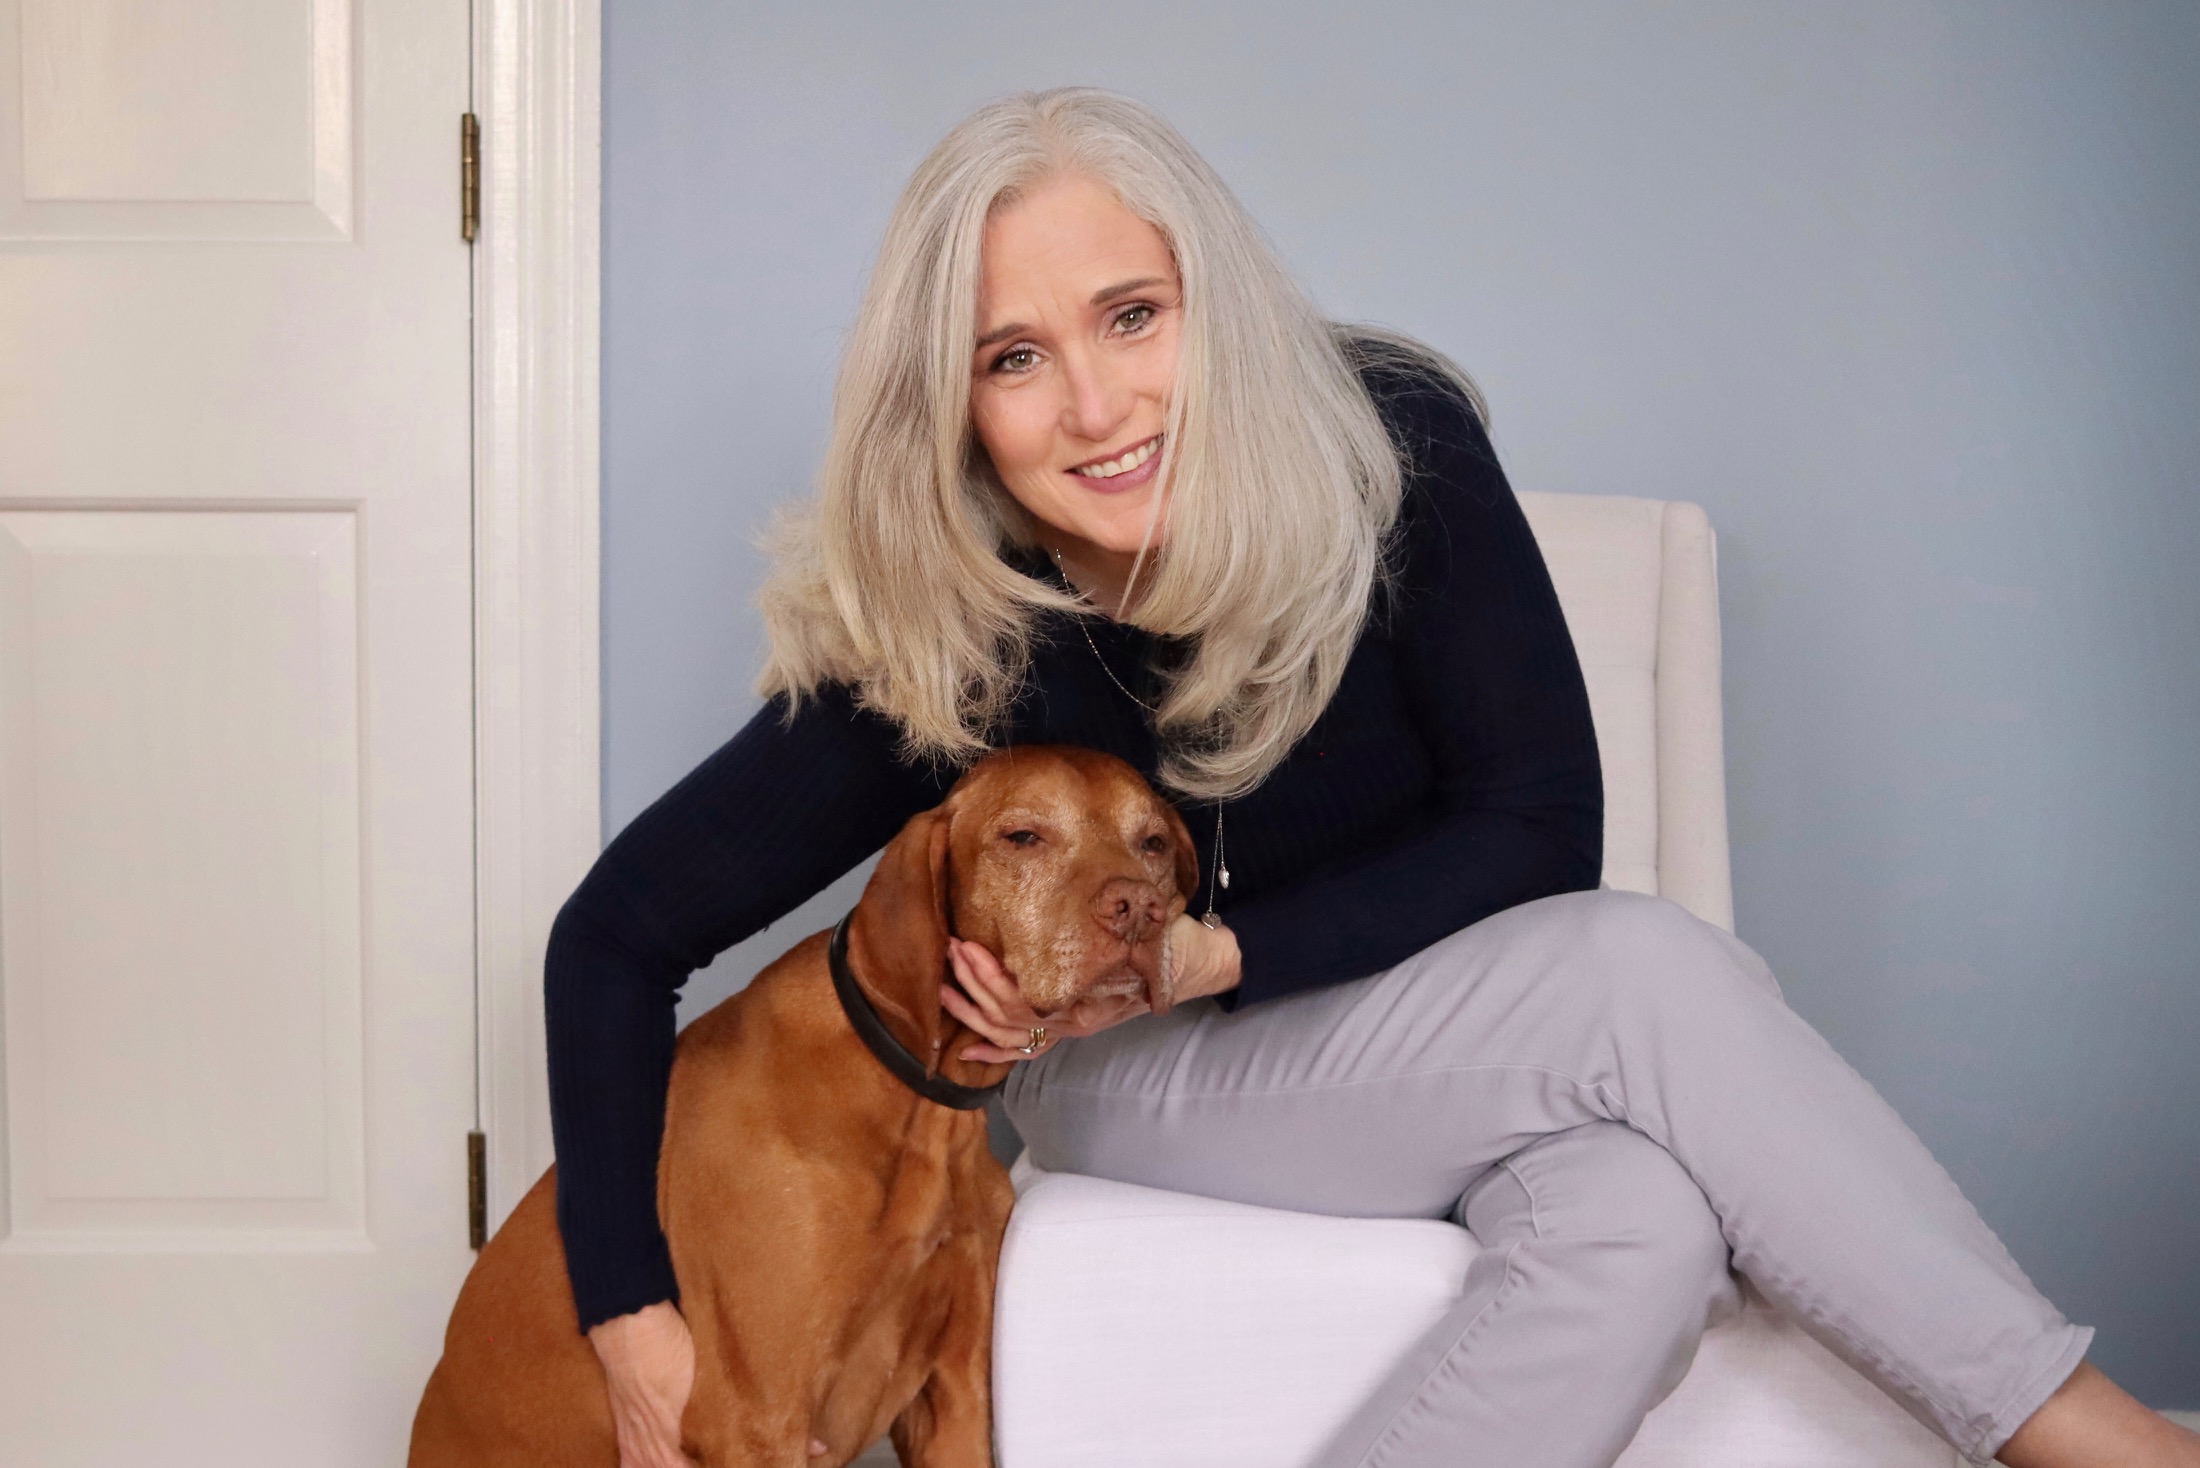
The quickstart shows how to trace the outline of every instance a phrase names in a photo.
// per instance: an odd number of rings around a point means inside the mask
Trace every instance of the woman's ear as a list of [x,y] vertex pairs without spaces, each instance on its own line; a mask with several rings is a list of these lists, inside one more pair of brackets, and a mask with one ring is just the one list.
[[929,1033],[938,1014],[937,989],[944,975],[949,925],[947,905],[952,812],[946,804],[913,816],[884,849],[859,902],[850,935],[857,974],[875,1003],[883,1013],[896,1014],[912,1031]]

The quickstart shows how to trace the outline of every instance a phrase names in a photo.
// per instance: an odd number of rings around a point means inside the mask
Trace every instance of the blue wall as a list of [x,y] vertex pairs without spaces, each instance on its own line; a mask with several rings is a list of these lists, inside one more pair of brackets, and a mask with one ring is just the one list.
[[[746,718],[759,651],[753,536],[771,505],[802,493],[819,454],[836,351],[894,194],[925,148],[969,107],[1007,90],[1078,80],[1113,86],[1159,105],[1221,169],[1331,313],[1406,327],[1454,353],[1488,389],[1498,445],[1519,487],[1696,499],[1721,530],[1734,852],[1740,932],[1769,957],[1792,999],[1925,1136],[2044,1290],[2101,1333],[2094,1359],[2155,1405],[2200,1408],[2200,770],[2200,9],[2188,4],[1467,4],[745,5],[609,0],[606,53],[605,533],[606,829],[614,831]],[[845,904],[835,892],[693,983],[690,1013]]]

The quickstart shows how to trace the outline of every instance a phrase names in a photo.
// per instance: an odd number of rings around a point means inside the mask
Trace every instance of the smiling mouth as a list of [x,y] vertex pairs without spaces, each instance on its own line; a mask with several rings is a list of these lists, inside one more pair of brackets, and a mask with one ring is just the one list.
[[1116,457],[1073,467],[1068,471],[1084,478],[1104,481],[1135,472],[1146,465],[1159,450],[1163,435],[1157,434]]

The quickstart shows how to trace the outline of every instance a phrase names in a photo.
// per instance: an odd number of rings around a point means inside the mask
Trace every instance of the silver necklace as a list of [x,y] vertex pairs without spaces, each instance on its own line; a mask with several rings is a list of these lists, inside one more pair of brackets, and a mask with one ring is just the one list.
[[[1215,809],[1216,820],[1213,869],[1209,885],[1206,909],[1199,921],[1210,930],[1219,927],[1219,919],[1215,911],[1216,890],[1230,887],[1230,875],[1224,853],[1224,819],[1222,802],[1217,802]],[[1130,690],[1115,674],[1099,651],[1081,615],[1076,623],[1094,659],[1110,682],[1128,699],[1157,720],[1159,711]],[[1065,581],[1070,581],[1059,548],[1050,548],[1052,558]]]

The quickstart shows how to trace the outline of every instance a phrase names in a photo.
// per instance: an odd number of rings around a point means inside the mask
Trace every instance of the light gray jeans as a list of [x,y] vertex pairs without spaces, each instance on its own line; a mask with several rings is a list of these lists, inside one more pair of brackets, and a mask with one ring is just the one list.
[[1690,1364],[1702,1330],[1738,1305],[1730,1267],[1973,1460],[1984,1463],[2078,1364],[2090,1339],[2040,1295],[1915,1135],[1809,1025],[1787,1008],[1765,964],[1739,940],[1662,899],[1606,891],[1545,898],[1495,915],[1367,978],[1225,1012],[1210,999],[1125,1024],[1017,1068],[1003,1098],[1037,1165],[1261,1205],[1344,1216],[1455,1217],[1483,1243],[1459,1302],[1324,1451],[1323,1468],[1587,1468],[1611,1463]]

